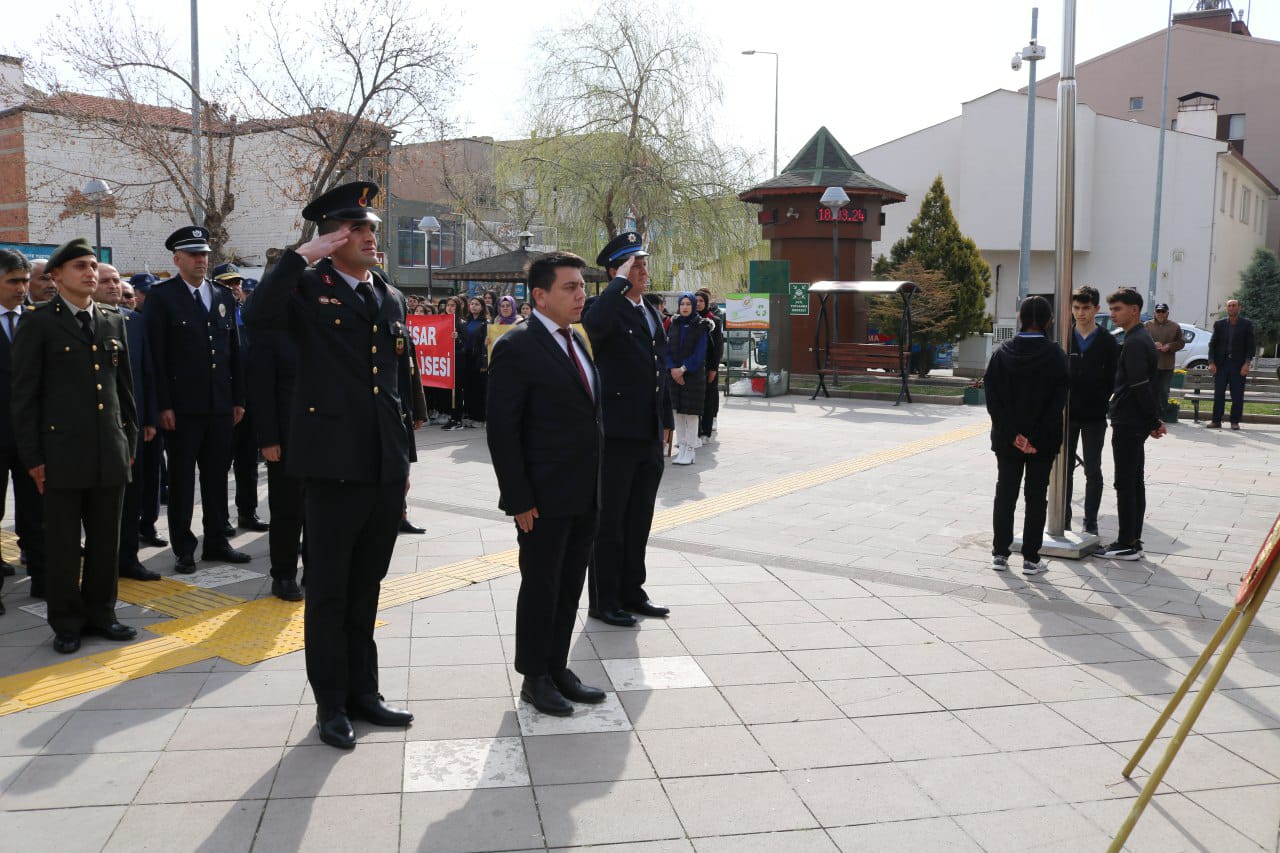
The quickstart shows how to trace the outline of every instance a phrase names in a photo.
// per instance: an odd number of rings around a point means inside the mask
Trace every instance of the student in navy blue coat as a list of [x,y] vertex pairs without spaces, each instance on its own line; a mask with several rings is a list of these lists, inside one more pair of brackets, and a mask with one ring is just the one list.
[[605,439],[600,522],[589,574],[589,615],[609,624],[628,627],[637,623],[633,614],[664,618],[670,611],[651,602],[643,587],[646,577],[645,555],[659,483],[663,472],[662,446],[665,432],[674,426],[670,403],[665,391],[668,372],[666,336],[659,313],[642,299],[649,280],[643,243],[635,232],[624,232],[611,241],[596,260],[613,279],[584,313],[582,321],[590,340],[600,376]]

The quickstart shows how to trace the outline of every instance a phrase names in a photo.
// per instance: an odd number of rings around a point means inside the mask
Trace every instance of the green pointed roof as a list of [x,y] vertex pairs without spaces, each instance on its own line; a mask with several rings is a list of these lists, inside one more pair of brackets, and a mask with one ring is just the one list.
[[907,197],[902,191],[867,174],[825,126],[821,127],[800,150],[779,175],[748,190],[738,196],[745,201],[759,201],[766,195],[777,195],[781,191],[818,187],[841,186],[850,194],[879,195],[886,202],[903,201]]

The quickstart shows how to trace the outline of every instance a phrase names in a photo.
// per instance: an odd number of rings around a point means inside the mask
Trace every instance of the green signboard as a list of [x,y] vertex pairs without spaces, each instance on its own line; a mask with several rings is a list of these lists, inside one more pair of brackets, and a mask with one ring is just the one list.
[[791,282],[788,284],[789,312],[790,316],[809,316],[809,292],[810,284],[806,282]]
[[785,260],[754,260],[749,262],[749,292],[759,294],[786,294],[789,280],[790,268],[790,262]]

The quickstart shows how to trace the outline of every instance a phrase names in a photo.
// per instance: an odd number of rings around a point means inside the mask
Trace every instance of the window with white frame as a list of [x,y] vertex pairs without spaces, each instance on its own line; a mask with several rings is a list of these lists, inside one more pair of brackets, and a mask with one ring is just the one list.
[[1251,192],[1250,188],[1243,188],[1241,196],[1240,214],[1239,218],[1242,224],[1248,224],[1250,220],[1251,209],[1252,205]]
[[1238,179],[1233,177],[1232,180],[1230,201],[1230,205],[1228,215],[1234,217],[1236,208],[1237,198]]
[[1220,212],[1225,214],[1226,210],[1228,186],[1227,182],[1228,176],[1227,172],[1223,170],[1220,194]]

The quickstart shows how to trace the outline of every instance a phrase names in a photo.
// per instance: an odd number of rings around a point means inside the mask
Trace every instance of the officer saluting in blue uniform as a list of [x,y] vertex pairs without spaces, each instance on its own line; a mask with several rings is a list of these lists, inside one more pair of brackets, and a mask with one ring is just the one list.
[[377,650],[373,632],[381,580],[387,572],[400,522],[404,489],[413,455],[411,402],[401,395],[410,380],[412,349],[405,321],[406,299],[375,268],[379,219],[370,207],[379,190],[374,183],[358,182],[337,187],[312,201],[301,215],[318,226],[317,236],[284,255],[258,286],[247,319],[251,328],[287,331],[298,347],[298,369],[289,434],[283,460],[289,474],[303,479],[308,551],[305,626],[307,672],[317,703],[317,724],[321,741],[344,750],[355,747],[352,718],[386,726],[403,726],[413,722],[411,713],[387,705],[378,691]]

